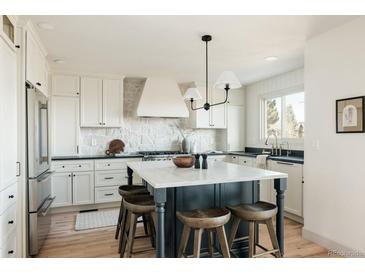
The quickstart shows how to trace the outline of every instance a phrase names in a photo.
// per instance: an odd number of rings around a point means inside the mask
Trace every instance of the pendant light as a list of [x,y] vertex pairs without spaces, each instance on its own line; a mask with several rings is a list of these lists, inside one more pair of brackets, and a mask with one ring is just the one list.
[[184,100],[190,100],[191,104],[191,110],[197,110],[202,109],[209,110],[211,107],[227,103],[228,98],[228,93],[230,89],[236,89],[241,87],[241,83],[232,71],[224,71],[218,78],[215,84],[215,88],[224,89],[226,94],[224,101],[216,103],[210,104],[208,101],[208,79],[209,81],[208,74],[208,42],[212,40],[212,36],[208,35],[202,36],[202,41],[205,42],[205,48],[206,46],[205,55],[206,60],[205,65],[205,69],[206,75],[205,79],[206,89],[206,101],[204,105],[200,107],[194,108],[193,105],[194,100],[198,100],[202,98],[197,88],[189,88],[184,95]]

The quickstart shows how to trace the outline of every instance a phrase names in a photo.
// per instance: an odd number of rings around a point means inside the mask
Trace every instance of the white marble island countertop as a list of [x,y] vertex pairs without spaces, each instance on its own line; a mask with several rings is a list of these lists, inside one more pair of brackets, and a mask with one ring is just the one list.
[[235,164],[223,162],[216,162],[210,163],[208,169],[182,168],[178,168],[170,161],[143,161],[141,162],[128,162],[127,165],[135,173],[150,184],[154,189],[177,187],[191,186],[226,183],[252,181],[257,181],[269,179],[276,179],[287,178],[288,174],[261,169],[243,166]]

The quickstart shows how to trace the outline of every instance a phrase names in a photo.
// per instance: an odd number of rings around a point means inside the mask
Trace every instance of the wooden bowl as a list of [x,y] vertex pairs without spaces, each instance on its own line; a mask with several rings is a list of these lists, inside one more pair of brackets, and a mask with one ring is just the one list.
[[193,156],[188,155],[186,156],[177,156],[172,159],[174,164],[178,167],[181,168],[189,168],[193,166],[194,165],[195,157]]

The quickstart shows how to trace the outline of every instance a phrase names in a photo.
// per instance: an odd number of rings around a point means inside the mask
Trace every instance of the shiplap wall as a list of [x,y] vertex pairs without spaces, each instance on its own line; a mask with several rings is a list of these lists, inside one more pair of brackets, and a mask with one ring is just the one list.
[[[246,146],[253,147],[264,147],[264,141],[260,140],[260,101],[263,96],[272,93],[274,93],[305,85],[303,77],[304,73],[303,68],[301,68],[280,75],[257,82],[246,86],[246,132]],[[303,143],[292,143],[291,146],[294,149],[303,149]]]

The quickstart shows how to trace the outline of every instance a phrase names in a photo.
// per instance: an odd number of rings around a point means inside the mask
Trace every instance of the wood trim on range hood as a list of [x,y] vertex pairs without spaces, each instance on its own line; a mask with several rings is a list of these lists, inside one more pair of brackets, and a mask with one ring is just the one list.
[[137,116],[142,117],[155,117],[178,118],[184,118],[189,117],[189,112],[186,105],[177,83],[173,80],[168,78],[147,78],[137,109]]

